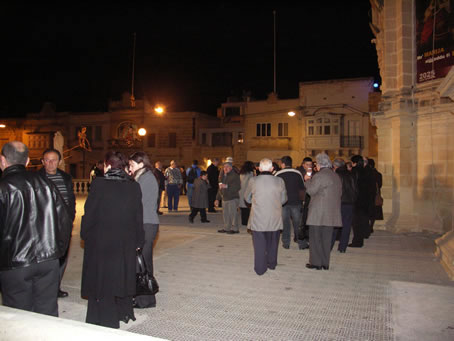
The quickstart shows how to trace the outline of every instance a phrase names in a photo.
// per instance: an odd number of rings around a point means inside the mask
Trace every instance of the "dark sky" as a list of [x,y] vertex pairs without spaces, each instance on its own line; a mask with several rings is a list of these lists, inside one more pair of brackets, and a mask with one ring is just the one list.
[[249,91],[254,98],[261,99],[273,90],[273,9],[276,9],[277,52],[277,91],[280,98],[296,98],[298,94],[298,82],[339,78],[378,76],[375,46],[370,42],[373,37],[368,24],[370,5],[368,1],[300,1],[300,5],[287,5],[281,1],[274,5],[243,4],[237,5],[221,2],[203,6],[188,2],[183,3],[168,1],[163,4],[134,4],[125,1],[123,5],[103,4],[96,2],[61,2],[57,5],[3,4],[0,10],[2,49],[2,85],[0,108],[2,115],[39,111],[44,101],[55,102],[58,111],[77,111],[106,110],[109,98],[119,99],[122,92],[130,90],[133,43],[133,33],[137,32],[136,51],[135,93],[137,98],[147,97],[151,102],[162,102],[172,111],[194,110],[213,114],[227,97]]

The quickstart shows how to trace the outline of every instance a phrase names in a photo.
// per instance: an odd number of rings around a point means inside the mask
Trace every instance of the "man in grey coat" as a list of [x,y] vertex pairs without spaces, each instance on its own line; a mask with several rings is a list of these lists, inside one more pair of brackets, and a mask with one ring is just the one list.
[[262,275],[269,269],[274,270],[277,264],[277,257],[280,233],[283,227],[282,214],[282,207],[287,201],[287,192],[283,178],[272,176],[273,167],[271,159],[262,159],[260,162],[260,172],[259,176],[251,178],[244,195],[244,200],[252,204],[248,227],[252,231],[252,235],[254,250],[254,270],[258,275]]
[[320,270],[322,269],[329,270],[329,265],[333,227],[342,227],[341,207],[342,185],[340,178],[332,169],[332,164],[328,155],[324,153],[320,153],[316,157],[318,172],[312,177],[306,174],[304,178],[307,193],[311,196],[307,221],[309,226],[310,252],[309,263],[305,265],[307,268]]

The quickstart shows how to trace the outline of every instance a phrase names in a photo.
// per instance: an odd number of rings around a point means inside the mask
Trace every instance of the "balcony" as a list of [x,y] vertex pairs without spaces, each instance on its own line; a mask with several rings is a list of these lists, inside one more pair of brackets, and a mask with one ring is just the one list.
[[364,137],[362,136],[341,136],[340,139],[340,146],[343,148],[358,148],[362,149],[364,146]]

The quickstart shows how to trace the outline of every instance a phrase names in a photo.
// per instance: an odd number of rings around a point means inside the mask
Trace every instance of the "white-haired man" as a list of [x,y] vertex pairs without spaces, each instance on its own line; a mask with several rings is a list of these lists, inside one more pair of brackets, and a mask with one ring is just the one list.
[[260,161],[260,172],[259,176],[251,178],[243,198],[248,202],[252,204],[248,227],[252,231],[252,235],[254,250],[254,270],[258,275],[262,275],[269,269],[275,269],[277,262],[277,258],[280,232],[283,228],[282,213],[282,205],[287,202],[287,192],[283,178],[273,176],[272,172],[273,168],[272,161],[265,158]]
[[319,270],[323,269],[328,270],[329,266],[332,236],[334,227],[342,227],[341,207],[342,185],[340,177],[332,170],[332,164],[328,154],[321,153],[316,156],[317,168],[318,172],[312,177],[306,174],[304,178],[307,193],[311,196],[307,221],[309,226],[310,252],[309,263],[305,266],[310,269],[315,269]]

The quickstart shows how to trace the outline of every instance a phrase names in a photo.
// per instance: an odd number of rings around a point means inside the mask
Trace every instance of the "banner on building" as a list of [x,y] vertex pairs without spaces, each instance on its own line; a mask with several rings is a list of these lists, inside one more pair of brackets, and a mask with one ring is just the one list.
[[420,83],[446,76],[450,69],[454,64],[454,0],[416,0],[416,18],[417,22],[416,31],[417,63],[417,82]]

